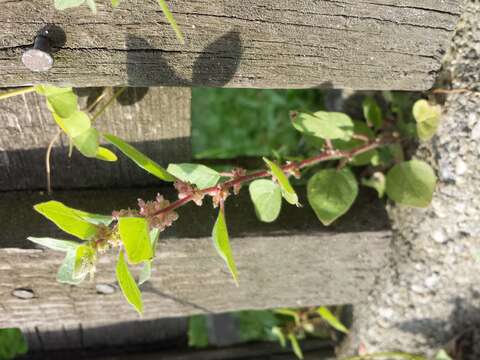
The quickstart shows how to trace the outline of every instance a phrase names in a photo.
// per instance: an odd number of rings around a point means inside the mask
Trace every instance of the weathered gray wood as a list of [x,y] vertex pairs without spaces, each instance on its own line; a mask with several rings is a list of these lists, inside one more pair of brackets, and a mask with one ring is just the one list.
[[[181,209],[179,221],[162,234],[151,281],[143,285],[145,308],[144,320],[201,313],[213,313],[246,309],[260,309],[284,306],[306,306],[318,304],[334,304],[355,303],[365,299],[373,284],[374,274],[381,270],[388,252],[390,231],[382,204],[372,196],[362,196],[359,202],[343,220],[328,228],[322,227],[309,207],[299,208],[286,205],[278,221],[272,224],[259,223],[256,219],[247,193],[244,189],[238,199],[227,202],[227,216],[234,255],[240,272],[240,288],[235,287],[223,262],[216,254],[209,237],[217,212],[207,207],[198,208],[192,203]],[[80,321],[84,327],[103,325],[138,319],[136,314],[122,297],[118,289],[111,295],[97,294],[95,284],[108,284],[115,286],[113,257],[102,257],[98,265],[98,274],[92,283],[87,282],[78,287],[62,285],[55,282],[55,274],[63,255],[50,251],[32,250],[32,244],[23,239],[28,235],[42,236],[58,234],[49,223],[31,210],[31,204],[47,199],[43,195],[27,193],[4,193],[0,195],[2,228],[0,259],[0,327],[13,326],[30,329],[36,326],[42,331],[42,326],[77,327]],[[56,193],[54,198],[66,201],[69,205],[89,210],[103,211],[133,206],[137,197],[151,198],[155,191],[106,190]],[[20,299],[11,293],[18,288],[31,289],[36,297],[30,299]],[[303,191],[300,200],[306,203]]]
[[[0,46],[0,85],[11,86],[48,82],[88,86],[128,84],[135,86],[170,85],[189,85],[271,88],[302,88],[322,86],[348,87],[359,89],[384,89],[423,90],[431,87],[440,66],[440,60],[452,35],[459,15],[461,0],[218,0],[169,1],[175,16],[186,35],[187,45],[180,45],[155,2],[142,0],[123,1],[116,10],[112,10],[108,1],[99,2],[97,15],[93,16],[86,7],[60,12],[54,10],[52,0],[23,1],[19,0],[2,0]],[[36,33],[47,24],[56,24],[51,34],[56,39],[66,38],[66,42],[57,39],[56,63],[49,73],[31,73],[20,62],[21,54],[31,45]]]
[[[129,142],[161,163],[187,161],[191,158],[190,135],[190,88],[131,88],[97,120],[96,126],[99,130],[115,134]],[[7,99],[0,102],[0,191],[24,189],[41,189],[46,187],[45,156],[47,145],[55,135],[58,128],[46,107],[44,97],[32,93]],[[159,180],[143,171],[117,151],[119,161],[112,163],[86,158],[75,150],[71,159],[68,155],[68,140],[64,136],[59,146],[54,147],[51,159],[52,171],[51,175],[53,188],[66,188],[130,186],[159,184]],[[86,103],[88,98],[92,99],[99,94],[92,89],[82,89],[81,104]]]

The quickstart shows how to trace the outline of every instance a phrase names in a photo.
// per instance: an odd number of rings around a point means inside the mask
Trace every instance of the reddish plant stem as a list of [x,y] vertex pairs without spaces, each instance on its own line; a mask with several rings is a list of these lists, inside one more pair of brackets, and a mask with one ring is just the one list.
[[[391,144],[400,140],[396,134],[392,134],[383,138],[378,138],[355,148],[349,151],[331,150],[326,150],[316,156],[297,162],[290,162],[280,168],[285,172],[288,172],[293,170],[297,170],[315,165],[321,162],[331,160],[346,159],[350,159],[355,156],[386,145]],[[223,189],[228,189],[240,184],[261,178],[271,176],[271,172],[268,170],[261,170],[242,176],[236,178],[211,187],[200,190],[198,192],[205,195],[213,195]],[[193,200],[194,194],[187,196],[172,203],[168,206],[155,213],[153,216],[172,211],[184,205]]]

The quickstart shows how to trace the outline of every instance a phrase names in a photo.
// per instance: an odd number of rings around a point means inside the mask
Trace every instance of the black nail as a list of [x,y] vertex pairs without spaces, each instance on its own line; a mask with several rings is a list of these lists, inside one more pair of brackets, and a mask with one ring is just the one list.
[[36,72],[42,72],[50,70],[52,68],[54,61],[50,48],[49,40],[46,36],[38,35],[35,39],[33,48],[26,51],[22,56],[22,61],[25,66],[30,70]]

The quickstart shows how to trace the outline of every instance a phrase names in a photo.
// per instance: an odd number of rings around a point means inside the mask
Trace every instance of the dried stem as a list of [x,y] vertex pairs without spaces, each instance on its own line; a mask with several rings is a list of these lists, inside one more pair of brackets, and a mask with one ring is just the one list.
[[[299,170],[308,167],[330,160],[335,160],[350,159],[357,155],[361,154],[380,147],[400,141],[397,134],[391,134],[393,135],[386,136],[370,141],[355,148],[349,151],[342,151],[331,149],[327,149],[315,156],[299,162],[290,162],[282,166],[281,168],[284,172],[288,173],[295,170]],[[207,195],[214,195],[220,191],[232,188],[237,185],[257,179],[271,176],[270,170],[261,170],[226,181],[215,186],[200,190],[197,192]],[[176,201],[155,213],[154,216],[174,210],[184,205],[193,200],[194,195],[192,194]]]
[[98,117],[102,115],[108,107],[112,104],[114,100],[120,96],[120,95],[128,88],[124,87],[115,92],[113,96],[108,100],[96,114],[92,117],[91,122],[94,123]]
[[35,91],[35,87],[33,86],[29,87],[26,87],[13,90],[3,93],[0,94],[0,100],[6,99],[10,97],[12,97],[23,94]]

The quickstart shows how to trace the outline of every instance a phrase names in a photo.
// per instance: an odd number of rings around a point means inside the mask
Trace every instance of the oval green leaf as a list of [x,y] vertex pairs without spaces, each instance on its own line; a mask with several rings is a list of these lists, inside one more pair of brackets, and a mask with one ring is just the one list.
[[108,149],[104,147],[99,146],[97,150],[96,158],[100,160],[112,162],[114,162],[118,160],[117,156],[112,152]]
[[307,186],[307,192],[308,200],[310,204],[320,221],[326,226],[330,224],[349,210],[358,194],[358,185],[355,177],[349,168],[345,168],[339,171],[335,169],[326,169],[318,171],[313,177],[309,179]]
[[322,317],[321,318],[324,320],[331,326],[337,330],[347,334],[348,330],[334,314],[327,308],[323,306],[322,306],[317,309],[318,314]]
[[185,163],[180,164],[171,164],[167,167],[167,171],[174,176],[184,182],[196,185],[199,189],[203,189],[211,187],[216,185],[220,178],[220,174],[215,170],[203,165],[199,164]]
[[[376,149],[372,149],[372,150],[362,153],[352,158],[348,164],[356,166],[361,166],[368,165],[372,159],[377,153]],[[349,141],[339,140],[332,140],[333,147],[340,150],[352,150],[359,147],[365,143],[364,141],[357,139],[350,139]],[[375,136],[372,130],[367,126],[365,122],[361,121],[354,121],[354,133],[359,135],[363,135],[372,140]]]
[[228,232],[224,214],[221,208],[220,210],[217,219],[213,228],[212,235],[213,242],[216,250],[219,255],[220,255],[227,265],[229,269],[235,283],[237,287],[239,286],[238,279],[238,275],[236,265],[233,258],[232,251],[230,245]]
[[150,239],[147,220],[145,218],[131,217],[121,217],[118,224],[121,241],[124,245],[127,256],[130,263],[135,264],[149,260],[151,260],[153,256],[152,245]]
[[68,118],[78,111],[78,100],[77,96],[73,91],[71,87],[65,88],[56,87],[52,86],[43,86],[43,95],[46,96],[47,104],[48,107],[51,112],[63,118]]
[[73,241],[67,240],[58,239],[46,237],[41,238],[33,237],[28,237],[27,239],[37,244],[48,248],[52,250],[66,252],[72,251],[76,251],[77,247],[81,245],[81,244]]
[[369,126],[373,127],[377,130],[381,128],[383,121],[383,117],[381,109],[373,97],[368,97],[363,100],[362,105],[364,118],[365,118]]
[[295,191],[291,185],[287,177],[281,168],[276,164],[268,159],[264,157],[263,159],[266,163],[270,169],[272,174],[278,182],[280,186],[282,194],[286,201],[293,205],[300,206],[297,195]]
[[127,264],[125,260],[123,251],[121,251],[117,262],[116,269],[116,274],[117,280],[124,296],[128,302],[132,305],[141,316],[143,312],[143,305],[142,296],[140,291],[135,281],[128,268]]
[[84,214],[89,214],[68,207],[57,201],[49,201],[47,202],[41,203],[34,206],[35,210],[56,224],[62,230],[83,240],[88,240],[95,236],[97,230],[97,226],[84,219]]
[[437,179],[432,168],[425,162],[417,160],[410,160],[396,165],[387,173],[386,182],[386,192],[390,199],[400,204],[415,207],[428,207],[432,199]]
[[[139,275],[139,279],[138,284],[141,285],[150,279],[151,275],[152,265],[152,261],[154,260],[148,260],[143,263],[143,265],[142,269]],[[155,255],[157,242],[160,231],[156,228],[153,228],[150,232],[150,240],[152,248],[153,254],[153,258]]]
[[381,198],[384,196],[386,189],[386,179],[385,175],[381,172],[376,172],[369,178],[362,178],[361,183],[364,186],[372,188],[376,190],[378,194],[378,197]]
[[28,350],[28,344],[24,336],[19,328],[2,328],[0,331],[0,359],[8,360],[11,359],[18,359],[19,355],[26,354]]
[[94,128],[90,128],[81,134],[77,136],[72,138],[72,142],[77,149],[83,155],[87,157],[92,157],[90,158],[96,157],[98,151],[99,145],[99,135],[98,131]]
[[76,252],[74,251],[67,252],[63,262],[59,269],[57,273],[57,282],[64,283],[74,285],[78,285],[83,281],[87,274],[83,277],[78,278],[74,278],[73,273],[74,275],[74,270],[76,258]]
[[73,138],[80,135],[86,131],[91,127],[91,121],[88,115],[81,111],[76,111],[68,117],[63,117],[53,112],[54,119],[61,129],[68,135]]
[[77,247],[75,254],[75,260],[72,279],[77,280],[84,279],[88,274],[92,274],[95,270],[96,256],[96,251],[91,246],[87,245],[81,245]]
[[119,138],[113,135],[109,134],[104,134],[103,137],[112,144],[118,149],[125,155],[133,161],[140,167],[151,174],[162,180],[167,181],[173,181],[176,179],[170,174],[162,167],[142,153],[129,144],[125,142]]
[[336,112],[328,112],[320,111],[313,114],[303,113],[297,113],[293,112],[291,115],[293,126],[299,131],[308,135],[309,135],[324,139],[341,139],[349,141],[354,131],[354,126],[353,122],[349,116],[345,114]]
[[281,202],[282,196],[280,186],[270,180],[264,179],[258,179],[249,184],[249,191],[251,199],[254,205],[256,214],[259,219],[264,222],[273,222],[279,215],[281,208]]
[[430,139],[436,132],[439,125],[441,113],[441,107],[438,105],[432,105],[426,100],[422,99],[415,102],[412,111],[417,124],[417,134],[420,140],[425,141]]

